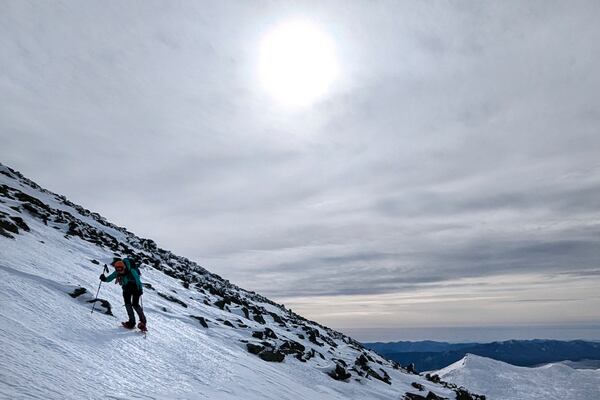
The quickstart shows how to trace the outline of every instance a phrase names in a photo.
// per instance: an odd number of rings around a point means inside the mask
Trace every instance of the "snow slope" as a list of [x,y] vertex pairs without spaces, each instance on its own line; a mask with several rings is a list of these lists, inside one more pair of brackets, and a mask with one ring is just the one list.
[[485,393],[488,400],[527,400],[531,399],[558,400],[600,400],[600,369],[594,370],[576,370],[562,363],[550,364],[534,368],[520,367],[484,357],[469,354],[462,359],[434,373],[438,375],[443,381],[465,386],[479,393]]
[[[454,399],[458,391],[408,372],[396,363],[384,359],[347,336],[304,318],[254,292],[245,291],[189,260],[157,247],[153,241],[140,238],[60,196],[43,189],[17,172],[0,163],[0,398],[5,399],[131,399],[381,399],[424,398],[428,395]],[[150,330],[146,338],[138,331],[128,331],[118,326],[125,317],[120,288],[111,283],[103,284],[94,314],[90,314],[104,261],[115,256],[137,256],[143,262],[142,279],[146,285],[143,300]]]

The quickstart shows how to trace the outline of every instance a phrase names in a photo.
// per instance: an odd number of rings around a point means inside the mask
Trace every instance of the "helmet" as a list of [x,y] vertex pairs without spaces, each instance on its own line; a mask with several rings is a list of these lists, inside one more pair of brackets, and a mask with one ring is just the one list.
[[112,265],[116,270],[118,273],[122,273],[124,272],[126,267],[124,261],[121,259],[115,259],[112,263]]

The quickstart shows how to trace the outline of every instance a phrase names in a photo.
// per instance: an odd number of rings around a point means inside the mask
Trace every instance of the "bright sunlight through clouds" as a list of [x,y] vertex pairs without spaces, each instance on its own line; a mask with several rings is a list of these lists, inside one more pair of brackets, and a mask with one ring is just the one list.
[[267,32],[260,45],[259,62],[259,77],[263,86],[270,95],[284,106],[297,107],[308,106],[326,95],[337,74],[338,69],[333,42],[329,36],[317,26],[307,22],[297,20],[280,23]]

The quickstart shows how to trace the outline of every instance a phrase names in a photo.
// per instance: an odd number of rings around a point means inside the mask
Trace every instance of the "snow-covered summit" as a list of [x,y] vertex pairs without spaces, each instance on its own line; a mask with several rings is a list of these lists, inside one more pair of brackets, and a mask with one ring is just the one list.
[[[475,399],[480,397],[408,372],[398,364],[383,358],[342,333],[308,320],[256,293],[244,290],[191,261],[160,248],[151,240],[141,238],[61,196],[48,191],[6,166],[0,165],[0,398],[89,399],[103,398],[278,399],[438,399]],[[150,331],[146,339],[138,333],[119,328],[119,320],[125,317],[120,288],[111,284],[102,285],[99,299],[94,300],[103,261],[114,256],[134,257],[142,261],[143,301]],[[90,314],[91,304],[96,303],[98,312]]]
[[471,354],[468,354],[462,359],[434,373],[444,381],[468,387],[476,392],[485,393],[488,399],[495,400],[526,400],[530,399],[561,400],[565,399],[580,400],[595,400],[600,399],[600,370],[585,369],[574,369],[562,363],[554,363],[535,368],[519,367],[499,361]]

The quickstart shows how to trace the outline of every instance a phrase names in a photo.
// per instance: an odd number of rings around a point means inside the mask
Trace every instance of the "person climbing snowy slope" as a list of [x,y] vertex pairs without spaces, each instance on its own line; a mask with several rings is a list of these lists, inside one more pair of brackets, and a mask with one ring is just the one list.
[[139,320],[138,328],[143,331],[147,331],[146,324],[146,319],[142,308],[139,303],[140,298],[143,293],[143,288],[139,273],[139,269],[135,267],[135,263],[132,259],[126,258],[115,258],[111,264],[116,270],[108,276],[105,276],[104,273],[100,275],[100,280],[104,282],[109,282],[115,279],[121,285],[123,292],[123,297],[129,320],[122,323],[123,327],[130,329],[135,328],[136,321],[134,311],[138,314]]

